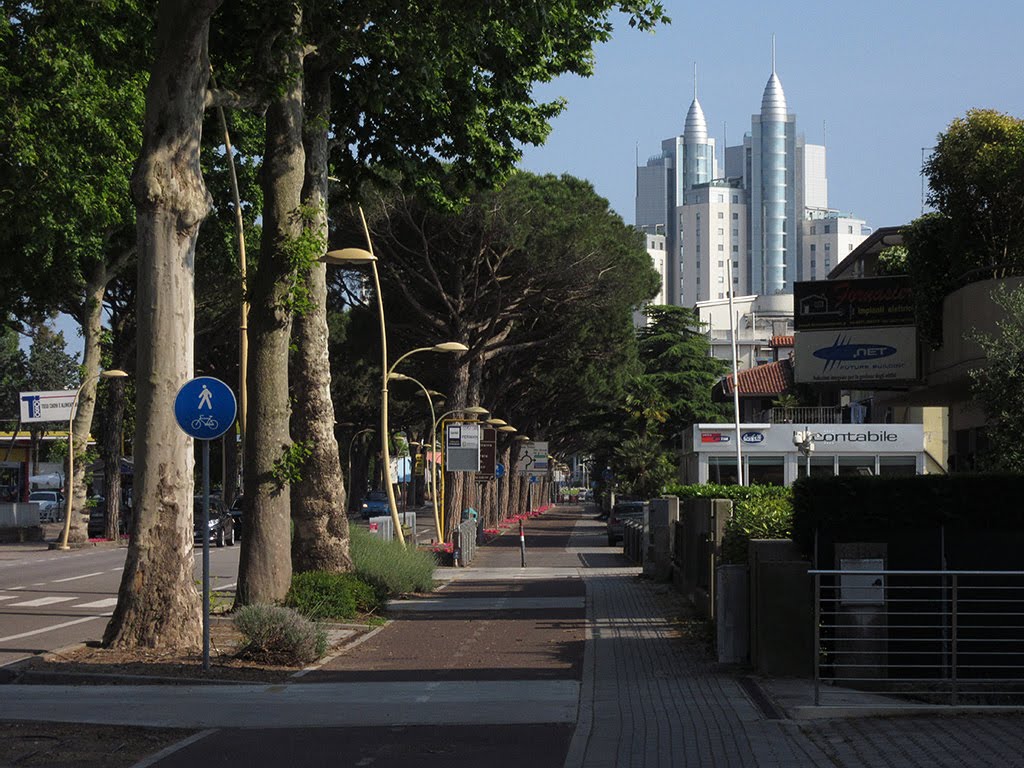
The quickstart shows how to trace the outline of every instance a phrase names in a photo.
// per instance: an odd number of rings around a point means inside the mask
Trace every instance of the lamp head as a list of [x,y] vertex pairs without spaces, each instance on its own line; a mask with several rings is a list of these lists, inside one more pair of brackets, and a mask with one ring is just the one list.
[[356,248],[347,248],[343,249],[329,251],[320,257],[319,261],[328,264],[346,266],[369,263],[377,260],[376,256],[364,249]]
[[388,380],[401,381],[406,381],[410,380],[410,377],[400,373],[393,372],[388,374]]
[[466,413],[481,416],[490,414],[488,410],[480,406],[471,406],[460,410]]
[[497,428],[497,430],[506,433],[514,433],[518,431],[514,426],[506,424]]
[[433,346],[434,351],[447,352],[464,352],[469,351],[469,347],[459,342],[452,342],[450,341],[437,344]]
[[498,418],[491,418],[486,421],[487,425],[488,424],[495,427],[499,427],[506,426],[507,422],[502,419]]
[[101,371],[100,376],[104,378],[126,378],[130,375],[123,370],[117,369],[111,369],[109,370]]

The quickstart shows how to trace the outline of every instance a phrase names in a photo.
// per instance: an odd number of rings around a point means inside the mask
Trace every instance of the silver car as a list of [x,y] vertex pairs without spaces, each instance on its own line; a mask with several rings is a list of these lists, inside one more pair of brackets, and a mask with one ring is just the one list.
[[31,492],[28,501],[32,503],[37,503],[39,508],[41,522],[56,522],[63,519],[64,507],[64,497],[59,491],[53,490],[40,490]]

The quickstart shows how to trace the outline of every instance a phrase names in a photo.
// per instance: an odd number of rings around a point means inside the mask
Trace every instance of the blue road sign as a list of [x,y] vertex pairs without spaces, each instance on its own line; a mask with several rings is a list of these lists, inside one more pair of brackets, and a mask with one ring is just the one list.
[[505,473],[505,466],[501,463],[497,463],[495,466],[495,477],[500,479],[500,478],[504,477]]
[[176,420],[180,428],[191,437],[203,440],[210,440],[221,436],[231,428],[235,420],[237,409],[237,405],[234,393],[224,382],[212,377],[197,377],[185,383],[179,390],[174,400],[174,411]]
[[602,475],[603,481],[610,482],[614,477],[612,470],[609,468],[607,468],[603,471]]
[[535,484],[539,482],[539,477],[535,475],[531,475],[529,478],[529,482],[532,484]]

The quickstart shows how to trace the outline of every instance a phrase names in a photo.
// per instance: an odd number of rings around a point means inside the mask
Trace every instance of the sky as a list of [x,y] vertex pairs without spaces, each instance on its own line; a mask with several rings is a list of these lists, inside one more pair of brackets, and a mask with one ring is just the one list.
[[845,2],[707,2],[663,0],[673,23],[652,33],[638,32],[619,22],[612,40],[596,49],[596,72],[591,78],[567,77],[536,87],[536,97],[546,100],[562,97],[569,102],[544,146],[525,148],[520,167],[536,173],[566,173],[589,180],[628,224],[634,222],[635,167],[660,152],[661,140],[682,134],[684,119],[693,97],[693,70],[697,64],[697,93],[722,165],[722,146],[742,143],[771,71],[772,34],[776,42],[776,67],[790,112],[797,115],[797,129],[812,144],[826,144],[830,207],[862,217],[871,228],[903,224],[922,214],[922,156],[951,121],[972,108],[989,108],[1024,118],[1024,5],[1017,0],[981,0],[966,2],[904,0]]
[[[922,213],[921,159],[938,134],[970,108],[990,108],[1024,118],[1024,3],[1014,0],[923,2],[919,0],[860,0],[856,2],[778,2],[663,0],[673,23],[649,34],[629,28],[622,16],[611,41],[597,48],[595,74],[590,78],[564,77],[535,89],[538,100],[565,98],[569,106],[553,122],[551,135],[543,147],[525,147],[520,167],[535,173],[568,173],[588,180],[627,223],[634,223],[635,167],[660,152],[661,140],[680,134],[694,92],[693,71],[697,65],[697,94],[723,163],[722,147],[742,143],[771,71],[772,34],[776,42],[776,69],[799,131],[812,143],[826,145],[830,206],[863,218],[871,228],[904,224]],[[61,322],[71,353],[82,352],[75,326]]]

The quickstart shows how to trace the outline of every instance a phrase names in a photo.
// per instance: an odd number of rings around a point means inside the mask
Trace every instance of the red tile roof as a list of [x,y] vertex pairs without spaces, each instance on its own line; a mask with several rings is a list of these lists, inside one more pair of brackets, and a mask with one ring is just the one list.
[[[794,384],[792,366],[788,359],[778,361],[739,371],[739,392],[741,396],[777,396],[790,390]],[[733,391],[733,378],[731,374],[722,381],[722,389],[726,395],[731,395]]]
[[771,338],[770,346],[775,347],[794,347],[795,344],[794,335],[776,335]]

